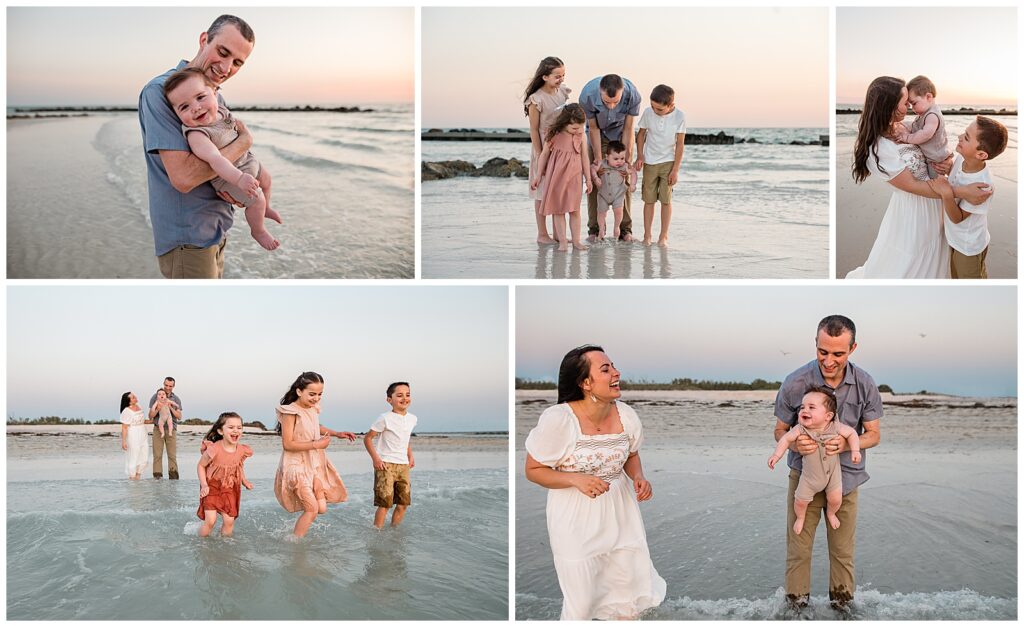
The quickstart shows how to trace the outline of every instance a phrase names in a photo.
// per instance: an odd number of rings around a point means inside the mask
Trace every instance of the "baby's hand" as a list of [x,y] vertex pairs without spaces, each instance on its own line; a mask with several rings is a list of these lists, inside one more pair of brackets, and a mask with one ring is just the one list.
[[851,453],[851,461],[856,464],[860,464],[862,457],[860,451],[856,451]]
[[779,461],[780,457],[773,455],[769,458],[768,463],[768,465],[770,469],[774,469],[775,464]]
[[246,480],[242,482],[245,488],[249,490],[253,490],[253,484],[247,480]]
[[209,493],[209,489],[208,485],[201,485],[199,494],[200,498],[206,497]]
[[237,185],[240,188],[251,197],[257,196],[260,188],[257,179],[251,175],[243,172],[238,180]]

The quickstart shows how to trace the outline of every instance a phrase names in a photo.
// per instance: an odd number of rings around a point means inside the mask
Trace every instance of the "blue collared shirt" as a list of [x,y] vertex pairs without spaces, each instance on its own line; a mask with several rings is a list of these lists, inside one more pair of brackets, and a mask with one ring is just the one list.
[[[205,248],[219,244],[233,224],[234,209],[230,204],[220,199],[210,183],[201,184],[186,195],[174,189],[159,154],[160,150],[191,151],[182,132],[182,125],[163,95],[163,84],[172,73],[188,65],[183,59],[177,66],[147,83],[140,94],[138,110],[146,159],[150,216],[154,237],[156,255],[160,256],[180,246],[189,245]],[[218,92],[218,101],[223,105],[223,100]]]
[[[789,374],[782,385],[775,400],[775,417],[790,426],[795,425],[803,396],[811,387],[822,386],[834,389],[840,421],[856,430],[859,436],[864,432],[863,423],[880,419],[883,414],[883,407],[878,387],[870,375],[850,362],[847,363],[843,382],[836,389],[826,383],[816,359]],[[869,479],[866,469],[867,450],[861,449],[861,464],[853,464],[848,450],[839,455],[842,472],[843,494],[847,494]],[[797,471],[802,471],[802,455],[789,450],[788,466]]]
[[[600,84],[602,77],[597,77],[588,82],[581,90],[579,98],[579,103],[584,110],[588,120],[595,119],[603,137],[609,140],[621,140],[625,122],[627,116],[638,116],[640,112],[641,96],[633,84],[627,79],[623,78],[624,86],[621,99],[614,109],[609,110],[601,99]],[[589,124],[586,129],[589,134]]]

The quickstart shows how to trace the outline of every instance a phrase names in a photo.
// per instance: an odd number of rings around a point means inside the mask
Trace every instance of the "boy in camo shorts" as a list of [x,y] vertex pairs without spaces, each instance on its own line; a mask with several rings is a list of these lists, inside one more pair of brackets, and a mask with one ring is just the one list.
[[410,442],[412,431],[417,422],[417,417],[407,411],[412,398],[408,382],[395,382],[387,387],[387,401],[392,407],[391,411],[381,414],[364,437],[364,445],[371,457],[374,468],[374,504],[377,508],[373,525],[378,529],[383,528],[389,508],[395,506],[391,526],[398,527],[404,517],[406,509],[411,503],[409,471],[415,464]]

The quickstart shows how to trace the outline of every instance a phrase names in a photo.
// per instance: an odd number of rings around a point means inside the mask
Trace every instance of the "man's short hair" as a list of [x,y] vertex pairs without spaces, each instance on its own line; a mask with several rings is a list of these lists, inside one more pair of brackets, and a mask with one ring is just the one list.
[[672,103],[674,99],[674,90],[670,87],[663,84],[659,84],[651,91],[650,98],[651,102],[663,105],[667,105]]
[[844,332],[849,331],[851,335],[851,346],[856,342],[856,327],[852,320],[842,315],[829,315],[821,320],[817,328],[818,334],[823,330],[831,337],[840,337]]
[[390,384],[387,389],[387,398],[391,398],[395,390],[400,386],[405,386],[411,388],[408,382],[401,381],[395,382]]
[[206,85],[216,90],[217,87],[201,68],[189,66],[176,71],[169,76],[165,81],[163,85],[163,93],[166,99],[168,94],[189,79],[196,76],[202,79]]
[[909,93],[911,94],[923,96],[930,92],[934,97],[937,96],[937,92],[934,83],[929,79],[923,75],[919,75],[910,80],[906,86]]
[[170,381],[174,383],[176,383],[175,379],[172,377],[168,376],[164,378],[164,381]]
[[623,79],[619,75],[613,74],[608,74],[603,76],[599,84],[601,91],[609,96],[613,96],[623,89],[624,85]]
[[617,153],[621,152],[625,152],[626,148],[623,142],[619,140],[610,140],[607,147],[609,154],[614,152]]
[[997,121],[979,114],[976,118],[977,130],[977,140],[979,148],[988,154],[988,159],[994,158],[1000,154],[1005,150],[1008,139],[1008,133],[1006,127]]
[[234,15],[225,14],[216,18],[206,32],[208,41],[214,39],[224,26],[229,25],[234,25],[245,40],[254,44],[255,36],[253,30],[244,20]]

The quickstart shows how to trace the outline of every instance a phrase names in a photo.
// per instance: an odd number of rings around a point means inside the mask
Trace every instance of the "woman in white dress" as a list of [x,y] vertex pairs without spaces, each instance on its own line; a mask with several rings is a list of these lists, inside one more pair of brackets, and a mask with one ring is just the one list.
[[131,480],[139,480],[149,461],[149,444],[145,425],[153,422],[146,420],[146,413],[139,407],[137,398],[132,392],[127,392],[122,395],[120,404],[122,429],[121,442],[122,448],[125,452],[125,471]]
[[[928,183],[927,163],[918,145],[898,144],[894,139],[907,112],[908,93],[903,80],[891,77],[880,77],[873,80],[867,91],[854,148],[853,178],[859,185],[873,173],[888,182],[894,189],[875,241],[864,265],[848,273],[847,279],[904,278],[950,278],[950,249],[944,238],[942,200]],[[954,195],[974,204],[987,198],[992,192],[982,190],[982,184],[955,188]],[[934,166],[941,173],[948,173],[951,160]]]
[[561,620],[634,619],[645,610],[659,605],[664,599],[667,585],[652,565],[638,502],[652,498],[652,488],[644,476],[639,455],[643,431],[636,413],[620,401],[619,373],[599,346],[582,346],[567,353],[559,369],[558,404],[544,411],[527,438],[526,478],[549,489],[546,512],[550,543],[563,599]]

